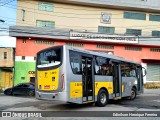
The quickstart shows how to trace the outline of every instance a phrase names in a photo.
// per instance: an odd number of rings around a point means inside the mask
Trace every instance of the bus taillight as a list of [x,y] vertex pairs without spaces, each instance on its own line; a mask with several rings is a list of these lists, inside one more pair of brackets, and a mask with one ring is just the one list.
[[65,88],[64,87],[64,74],[61,75],[61,80],[62,84],[61,85],[61,89]]

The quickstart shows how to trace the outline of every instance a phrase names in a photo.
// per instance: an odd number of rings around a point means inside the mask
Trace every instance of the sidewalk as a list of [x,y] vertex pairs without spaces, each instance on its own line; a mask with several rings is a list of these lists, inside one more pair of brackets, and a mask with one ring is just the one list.
[[144,87],[144,95],[150,95],[148,94],[155,95],[156,95],[160,96],[160,88],[158,89],[145,89]]

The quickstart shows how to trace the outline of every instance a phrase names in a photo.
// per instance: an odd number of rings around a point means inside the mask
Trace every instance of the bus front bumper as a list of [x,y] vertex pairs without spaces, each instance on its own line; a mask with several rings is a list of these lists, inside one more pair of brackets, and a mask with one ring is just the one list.
[[46,100],[55,100],[66,101],[66,97],[65,99],[66,95],[62,92],[52,93],[43,92],[39,91],[36,91],[36,97],[37,99]]

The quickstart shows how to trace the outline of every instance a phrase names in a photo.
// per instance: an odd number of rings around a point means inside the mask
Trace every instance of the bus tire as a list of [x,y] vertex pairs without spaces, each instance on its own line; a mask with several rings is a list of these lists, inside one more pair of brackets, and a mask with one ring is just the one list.
[[136,97],[136,90],[133,88],[132,87],[131,93],[130,100],[134,100]]
[[107,105],[108,101],[108,94],[106,90],[102,89],[101,89],[98,94],[97,99],[96,105],[100,107],[103,107]]

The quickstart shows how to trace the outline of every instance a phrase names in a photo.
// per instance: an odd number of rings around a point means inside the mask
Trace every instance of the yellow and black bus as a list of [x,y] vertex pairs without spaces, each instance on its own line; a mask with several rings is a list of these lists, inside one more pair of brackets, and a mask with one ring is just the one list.
[[113,55],[109,55],[105,53],[83,50],[64,45],[62,46],[56,46],[42,50],[37,53],[36,68],[36,98],[44,100],[56,100],[65,101],[69,103],[75,103],[80,104],[94,102],[99,106],[105,106],[109,99],[120,99],[123,97],[130,97],[131,100],[135,99],[137,94],[143,93],[143,76],[141,64],[136,62],[130,61],[123,58],[117,57]]

